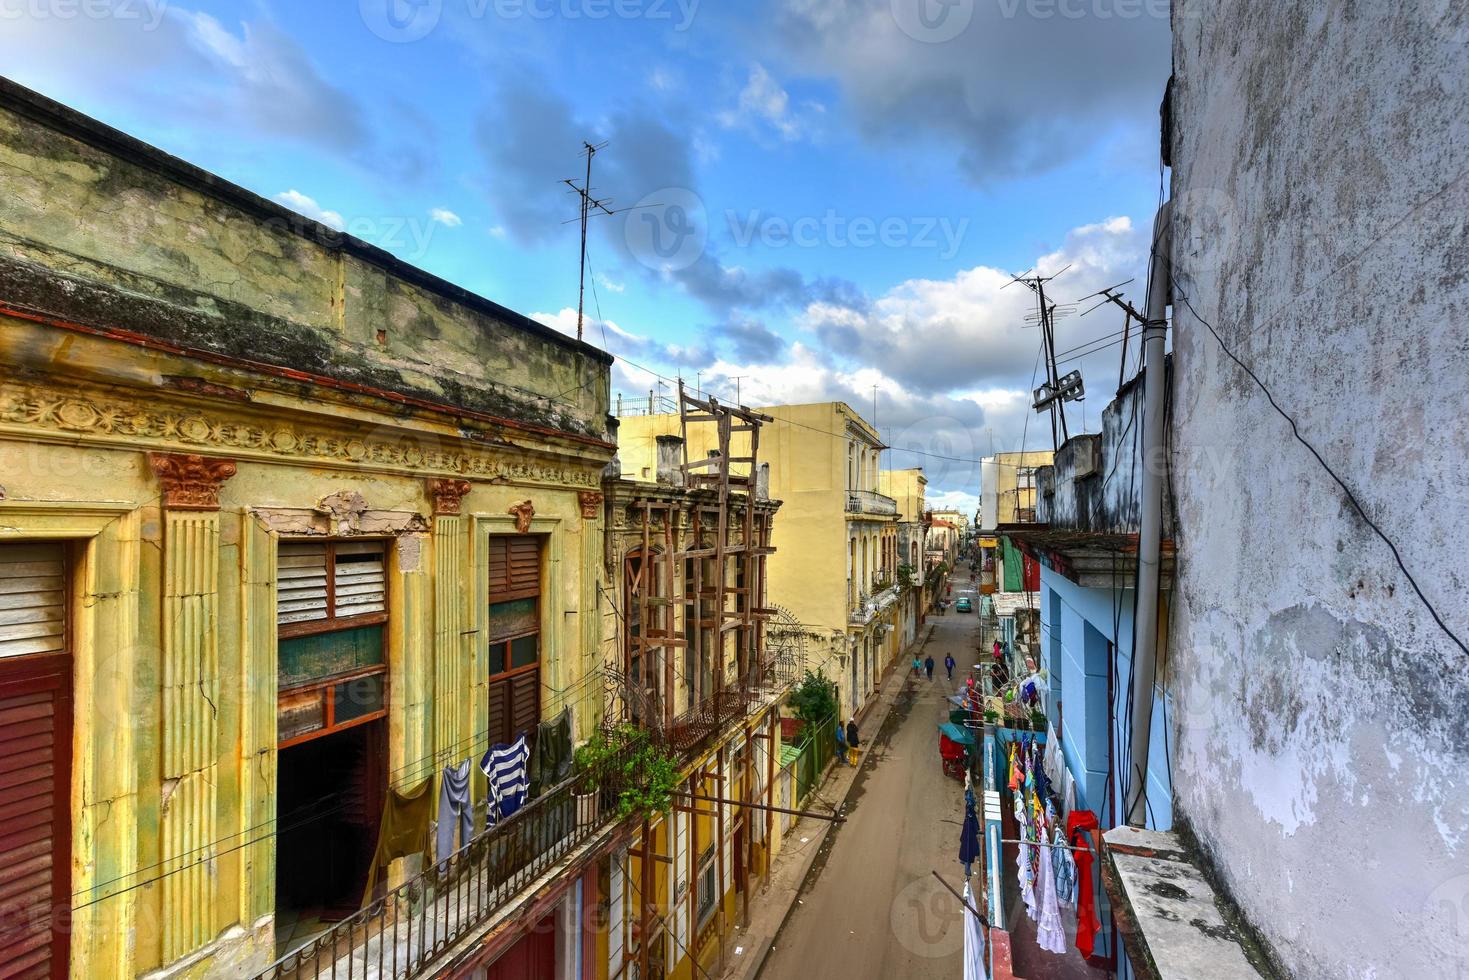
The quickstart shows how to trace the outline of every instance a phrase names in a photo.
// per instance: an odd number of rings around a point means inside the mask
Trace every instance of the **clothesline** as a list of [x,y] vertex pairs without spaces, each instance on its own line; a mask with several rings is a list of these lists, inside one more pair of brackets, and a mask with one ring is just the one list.
[[1091,852],[1092,849],[1088,847],[1078,847],[1020,839],[1001,839],[999,842],[1003,844],[1025,844],[1035,847],[1043,847],[1063,849],[1074,851],[1082,851]]

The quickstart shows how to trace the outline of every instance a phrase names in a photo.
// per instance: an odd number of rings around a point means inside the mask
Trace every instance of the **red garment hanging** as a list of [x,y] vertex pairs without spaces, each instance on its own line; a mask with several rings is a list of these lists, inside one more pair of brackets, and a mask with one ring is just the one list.
[[1098,817],[1091,811],[1078,809],[1071,812],[1067,819],[1067,836],[1071,846],[1086,849],[1072,852],[1077,871],[1077,923],[1076,944],[1079,952],[1088,959],[1093,954],[1095,935],[1101,926],[1095,910],[1092,880],[1092,868],[1094,856],[1090,850],[1091,841],[1084,835],[1099,828]]

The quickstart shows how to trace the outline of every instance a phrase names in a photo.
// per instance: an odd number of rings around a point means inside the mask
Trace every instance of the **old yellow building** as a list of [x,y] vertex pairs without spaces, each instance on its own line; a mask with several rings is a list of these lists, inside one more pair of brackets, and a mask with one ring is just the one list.
[[[884,446],[875,428],[844,402],[761,407],[772,420],[761,429],[761,459],[771,463],[770,494],[782,502],[781,517],[772,536],[776,552],[769,561],[769,601],[789,612],[810,635],[809,664],[837,683],[843,714],[859,713],[875,695],[877,678],[898,652],[898,512],[895,500],[879,491],[879,458]],[[658,437],[681,435],[678,414],[624,415],[619,432],[619,453],[625,473],[657,472]],[[689,432],[689,458],[701,458],[715,447],[707,434]],[[745,453],[746,444],[734,441],[735,460]]]
[[[607,417],[609,357],[27,91],[0,81],[0,532],[0,765],[16,794],[0,864],[29,869],[32,888],[17,900],[28,924],[0,955],[74,977],[248,976],[361,905],[385,801],[568,708],[577,738],[599,719],[600,626],[603,543],[601,475],[614,453]],[[520,930],[555,918],[559,943],[576,928],[552,883],[524,910],[514,897],[551,866],[540,852],[512,872],[468,847],[451,869],[499,888],[492,903],[453,919],[454,955],[471,964],[485,929],[511,949]],[[443,890],[423,877],[419,887],[359,913],[332,941],[367,943],[424,959],[439,952],[385,931],[439,916]],[[555,847],[594,847],[600,828],[576,826]],[[420,873],[419,857],[390,861],[388,885]],[[312,971],[310,960],[279,964],[272,976]]]
[[[680,762],[680,791],[670,812],[627,827],[602,864],[598,882],[607,911],[607,929],[598,936],[595,976],[614,980],[635,976],[693,978],[713,974],[729,959],[777,845],[781,826],[774,811],[737,804],[773,805],[780,748],[779,703],[800,673],[800,637],[766,601],[767,570],[774,557],[771,541],[779,502],[769,498],[766,466],[730,466],[730,442],[718,457],[686,456],[680,436],[660,436],[648,469],[622,461],[626,478],[605,481],[608,589],[603,620],[609,716],[658,733]],[[749,431],[769,431],[756,414],[707,403],[691,405],[690,441],[719,443],[718,428],[727,423],[748,448]],[[739,455],[760,458],[746,447]]]
[[931,598],[926,587],[925,564],[926,536],[931,517],[926,508],[927,477],[921,467],[896,470],[882,470],[879,475],[879,490],[894,500],[897,508],[897,539],[899,599],[897,633],[901,647],[905,648],[917,638],[919,628],[927,615]]

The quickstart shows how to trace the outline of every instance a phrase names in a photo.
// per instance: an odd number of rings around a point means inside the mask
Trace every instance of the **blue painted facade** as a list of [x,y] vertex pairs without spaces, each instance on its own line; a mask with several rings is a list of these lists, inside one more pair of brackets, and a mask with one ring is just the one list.
[[[1048,674],[1047,715],[1061,742],[1065,763],[1076,784],[1076,807],[1095,811],[1104,829],[1122,821],[1125,796],[1119,778],[1109,778],[1109,771],[1124,772],[1126,765],[1127,705],[1130,692],[1134,590],[1082,588],[1046,566],[1042,566],[1040,598],[1042,655]],[[1166,740],[1167,708],[1163,695],[1155,693],[1148,780],[1148,828],[1171,829],[1173,814]],[[1106,927],[1111,909],[1105,893],[1099,889],[1098,906],[1104,925],[1097,938],[1097,953],[1108,954],[1112,931]],[[1109,757],[1109,673],[1113,671],[1110,689],[1114,703],[1112,751],[1118,758]],[[1119,961],[1119,977],[1130,977],[1132,973],[1124,955]]]

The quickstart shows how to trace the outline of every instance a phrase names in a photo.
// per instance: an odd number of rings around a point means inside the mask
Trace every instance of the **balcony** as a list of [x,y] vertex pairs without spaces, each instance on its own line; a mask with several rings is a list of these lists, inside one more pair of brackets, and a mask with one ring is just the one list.
[[897,504],[895,499],[874,491],[864,490],[848,490],[847,495],[846,513],[852,515],[897,516]]
[[366,980],[409,977],[447,969],[472,950],[478,938],[507,919],[527,896],[578,863],[617,823],[621,759],[613,759],[592,795],[578,795],[576,777],[550,788],[513,815],[480,834],[458,852],[431,866],[269,966],[256,980],[316,980],[327,977],[348,977]]
[[895,584],[871,591],[863,591],[859,595],[857,604],[849,610],[849,627],[864,627],[892,606],[898,598],[899,589]]

